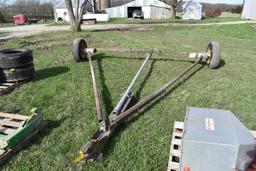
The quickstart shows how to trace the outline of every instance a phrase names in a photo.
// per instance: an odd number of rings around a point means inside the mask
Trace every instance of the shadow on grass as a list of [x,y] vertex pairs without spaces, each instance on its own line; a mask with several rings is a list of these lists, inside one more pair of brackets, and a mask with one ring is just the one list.
[[111,113],[113,109],[112,98],[111,94],[106,84],[106,79],[104,75],[104,71],[102,65],[102,59],[100,58],[99,57],[97,61],[99,72],[99,77],[101,82],[102,88],[102,92],[101,90],[103,103],[105,107],[105,111],[107,115],[108,114]]
[[[219,67],[217,69],[224,67],[226,63],[225,64],[225,60],[221,59]],[[202,61],[201,64],[204,65],[208,66],[206,62],[204,61]]]
[[46,120],[45,123],[46,121],[46,125],[35,137],[34,136],[30,142],[32,142],[28,144],[29,146],[35,144],[40,144],[42,143],[42,139],[47,136],[52,132],[52,130],[60,126],[67,118],[68,117],[64,117],[58,120]]
[[139,112],[136,113],[140,113],[132,117],[126,122],[118,127],[117,128],[114,133],[114,136],[109,139],[111,140],[107,144],[105,148],[105,153],[106,155],[110,155],[113,153],[115,146],[116,141],[112,141],[117,138],[118,135],[122,133],[122,131],[128,128],[130,124],[135,122],[142,116],[147,112],[153,108],[156,104],[160,103],[163,99],[169,95],[174,91],[181,85],[191,78],[194,75],[204,67],[204,65],[201,65],[200,67],[195,70],[182,80],[176,84],[176,85],[169,89],[169,91],[166,91],[166,93],[152,101],[148,106],[146,105],[144,109],[143,109]]
[[32,146],[34,144],[41,144],[44,137],[48,136],[52,131],[54,129],[60,126],[67,118],[68,117],[63,117],[65,118],[62,118],[58,120],[46,120],[45,123],[46,121],[46,126],[34,137],[33,137],[27,147]]
[[41,143],[41,141],[43,138],[51,133],[53,129],[57,128],[62,125],[62,123],[69,117],[63,117],[63,118],[56,120],[46,120],[47,124],[45,128],[41,131],[40,136],[40,138],[36,140],[37,145],[39,143]]
[[34,81],[38,81],[52,77],[68,72],[70,69],[68,67],[58,66],[59,67],[55,67],[47,68],[36,71]]
[[132,98],[132,99],[129,105],[128,104],[128,108],[132,107],[134,105],[138,102],[139,102],[141,94],[141,93],[147,82],[152,73],[154,65],[156,61],[155,60],[151,62],[150,68],[147,74],[141,84],[138,90]]
[[221,67],[225,66],[226,63],[225,62],[222,58],[221,61],[219,68],[223,68]]

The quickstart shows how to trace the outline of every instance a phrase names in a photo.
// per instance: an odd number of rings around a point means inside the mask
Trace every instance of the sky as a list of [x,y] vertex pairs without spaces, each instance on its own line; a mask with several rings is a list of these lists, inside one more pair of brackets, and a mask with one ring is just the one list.
[[[198,0],[199,2],[212,3],[219,3],[234,4],[243,4],[243,0]],[[15,0],[6,0],[11,4],[13,2],[15,2]],[[41,2],[51,2],[51,0],[41,0]]]
[[219,3],[234,4],[243,4],[243,0],[199,0],[199,2],[214,3]]

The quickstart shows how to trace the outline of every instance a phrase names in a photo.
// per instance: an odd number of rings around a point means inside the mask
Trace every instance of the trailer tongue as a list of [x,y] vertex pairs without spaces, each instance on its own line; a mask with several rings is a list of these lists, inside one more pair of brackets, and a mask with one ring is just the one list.
[[[83,58],[89,61],[93,83],[93,87],[95,98],[96,105],[96,109],[99,125],[99,129],[95,132],[90,141],[85,144],[80,150],[79,155],[73,162],[79,165],[84,163],[90,160],[94,161],[98,159],[102,152],[106,144],[111,136],[114,132],[116,127],[117,127],[128,118],[148,104],[166,92],[168,88],[169,88],[178,81],[191,70],[200,63],[205,60],[209,68],[213,69],[218,68],[220,64],[221,52],[219,44],[216,42],[212,42],[208,45],[206,53],[196,53],[192,54],[186,53],[177,53],[180,54],[189,54],[189,58],[194,58],[195,62],[187,68],[182,71],[174,78],[168,82],[163,86],[159,89],[155,91],[150,95],[146,97],[133,106],[127,109],[127,107],[131,99],[132,95],[132,88],[138,78],[141,74],[146,64],[153,54],[161,51],[144,51],[149,53],[145,59],[143,63],[127,89],[114,109],[110,114],[108,118],[103,114],[100,106],[100,98],[97,86],[92,60],[93,55],[98,50],[87,48],[86,40],[78,38],[74,40],[73,45],[73,49],[72,54],[75,61],[80,62]],[[126,50],[122,49],[121,52],[129,52],[130,50]],[[175,53],[173,50],[169,53]],[[168,53],[170,52],[161,52],[162,53]]]

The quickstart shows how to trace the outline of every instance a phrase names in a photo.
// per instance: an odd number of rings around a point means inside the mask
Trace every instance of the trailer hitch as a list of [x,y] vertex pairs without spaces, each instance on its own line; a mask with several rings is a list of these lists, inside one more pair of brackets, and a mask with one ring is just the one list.
[[[130,101],[132,92],[131,93],[132,88],[137,80],[141,74],[145,66],[148,61],[156,51],[144,51],[148,53],[148,54],[132,81],[112,112],[110,113],[109,117],[105,117],[102,112],[100,102],[100,97],[98,91],[92,60],[93,55],[98,50],[94,49],[88,49],[85,39],[75,39],[73,46],[73,55],[74,59],[78,62],[83,58],[89,61],[93,83],[93,88],[95,97],[96,109],[99,124],[99,128],[94,134],[89,142],[88,142],[81,148],[78,157],[72,162],[78,165],[82,165],[88,161],[93,161],[97,160],[102,153],[104,147],[114,132],[117,127],[123,122],[135,113],[140,110],[145,106],[166,92],[168,88],[169,88],[178,81],[191,70],[196,66],[203,60],[206,60],[206,63],[210,69],[218,68],[220,64],[221,54],[220,45],[216,42],[212,42],[208,45],[206,53],[182,53],[188,55],[188,58],[194,58],[195,62],[185,69],[179,73],[176,77],[172,79],[163,86],[131,107],[126,109]],[[119,52],[131,52],[131,50],[125,50],[123,49]]]

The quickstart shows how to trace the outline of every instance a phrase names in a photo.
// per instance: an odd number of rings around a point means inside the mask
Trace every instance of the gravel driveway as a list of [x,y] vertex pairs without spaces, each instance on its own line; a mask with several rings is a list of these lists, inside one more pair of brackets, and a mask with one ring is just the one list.
[[[214,23],[194,24],[173,23],[153,24],[106,24],[88,25],[84,25],[83,24],[82,29],[87,31],[106,30],[120,30],[139,29],[147,29],[152,27],[163,26],[169,27],[174,26],[200,26],[221,25],[229,25],[238,24],[251,23],[255,23],[256,25],[256,21],[236,21],[234,22],[228,22]],[[70,30],[68,25],[64,26],[60,26],[58,25],[54,26],[50,26],[46,24],[35,24],[33,25],[27,25],[11,27],[6,27],[0,28],[0,32],[5,33],[7,34],[1,35],[0,36],[0,41],[18,37],[27,37],[46,32],[66,31]]]

